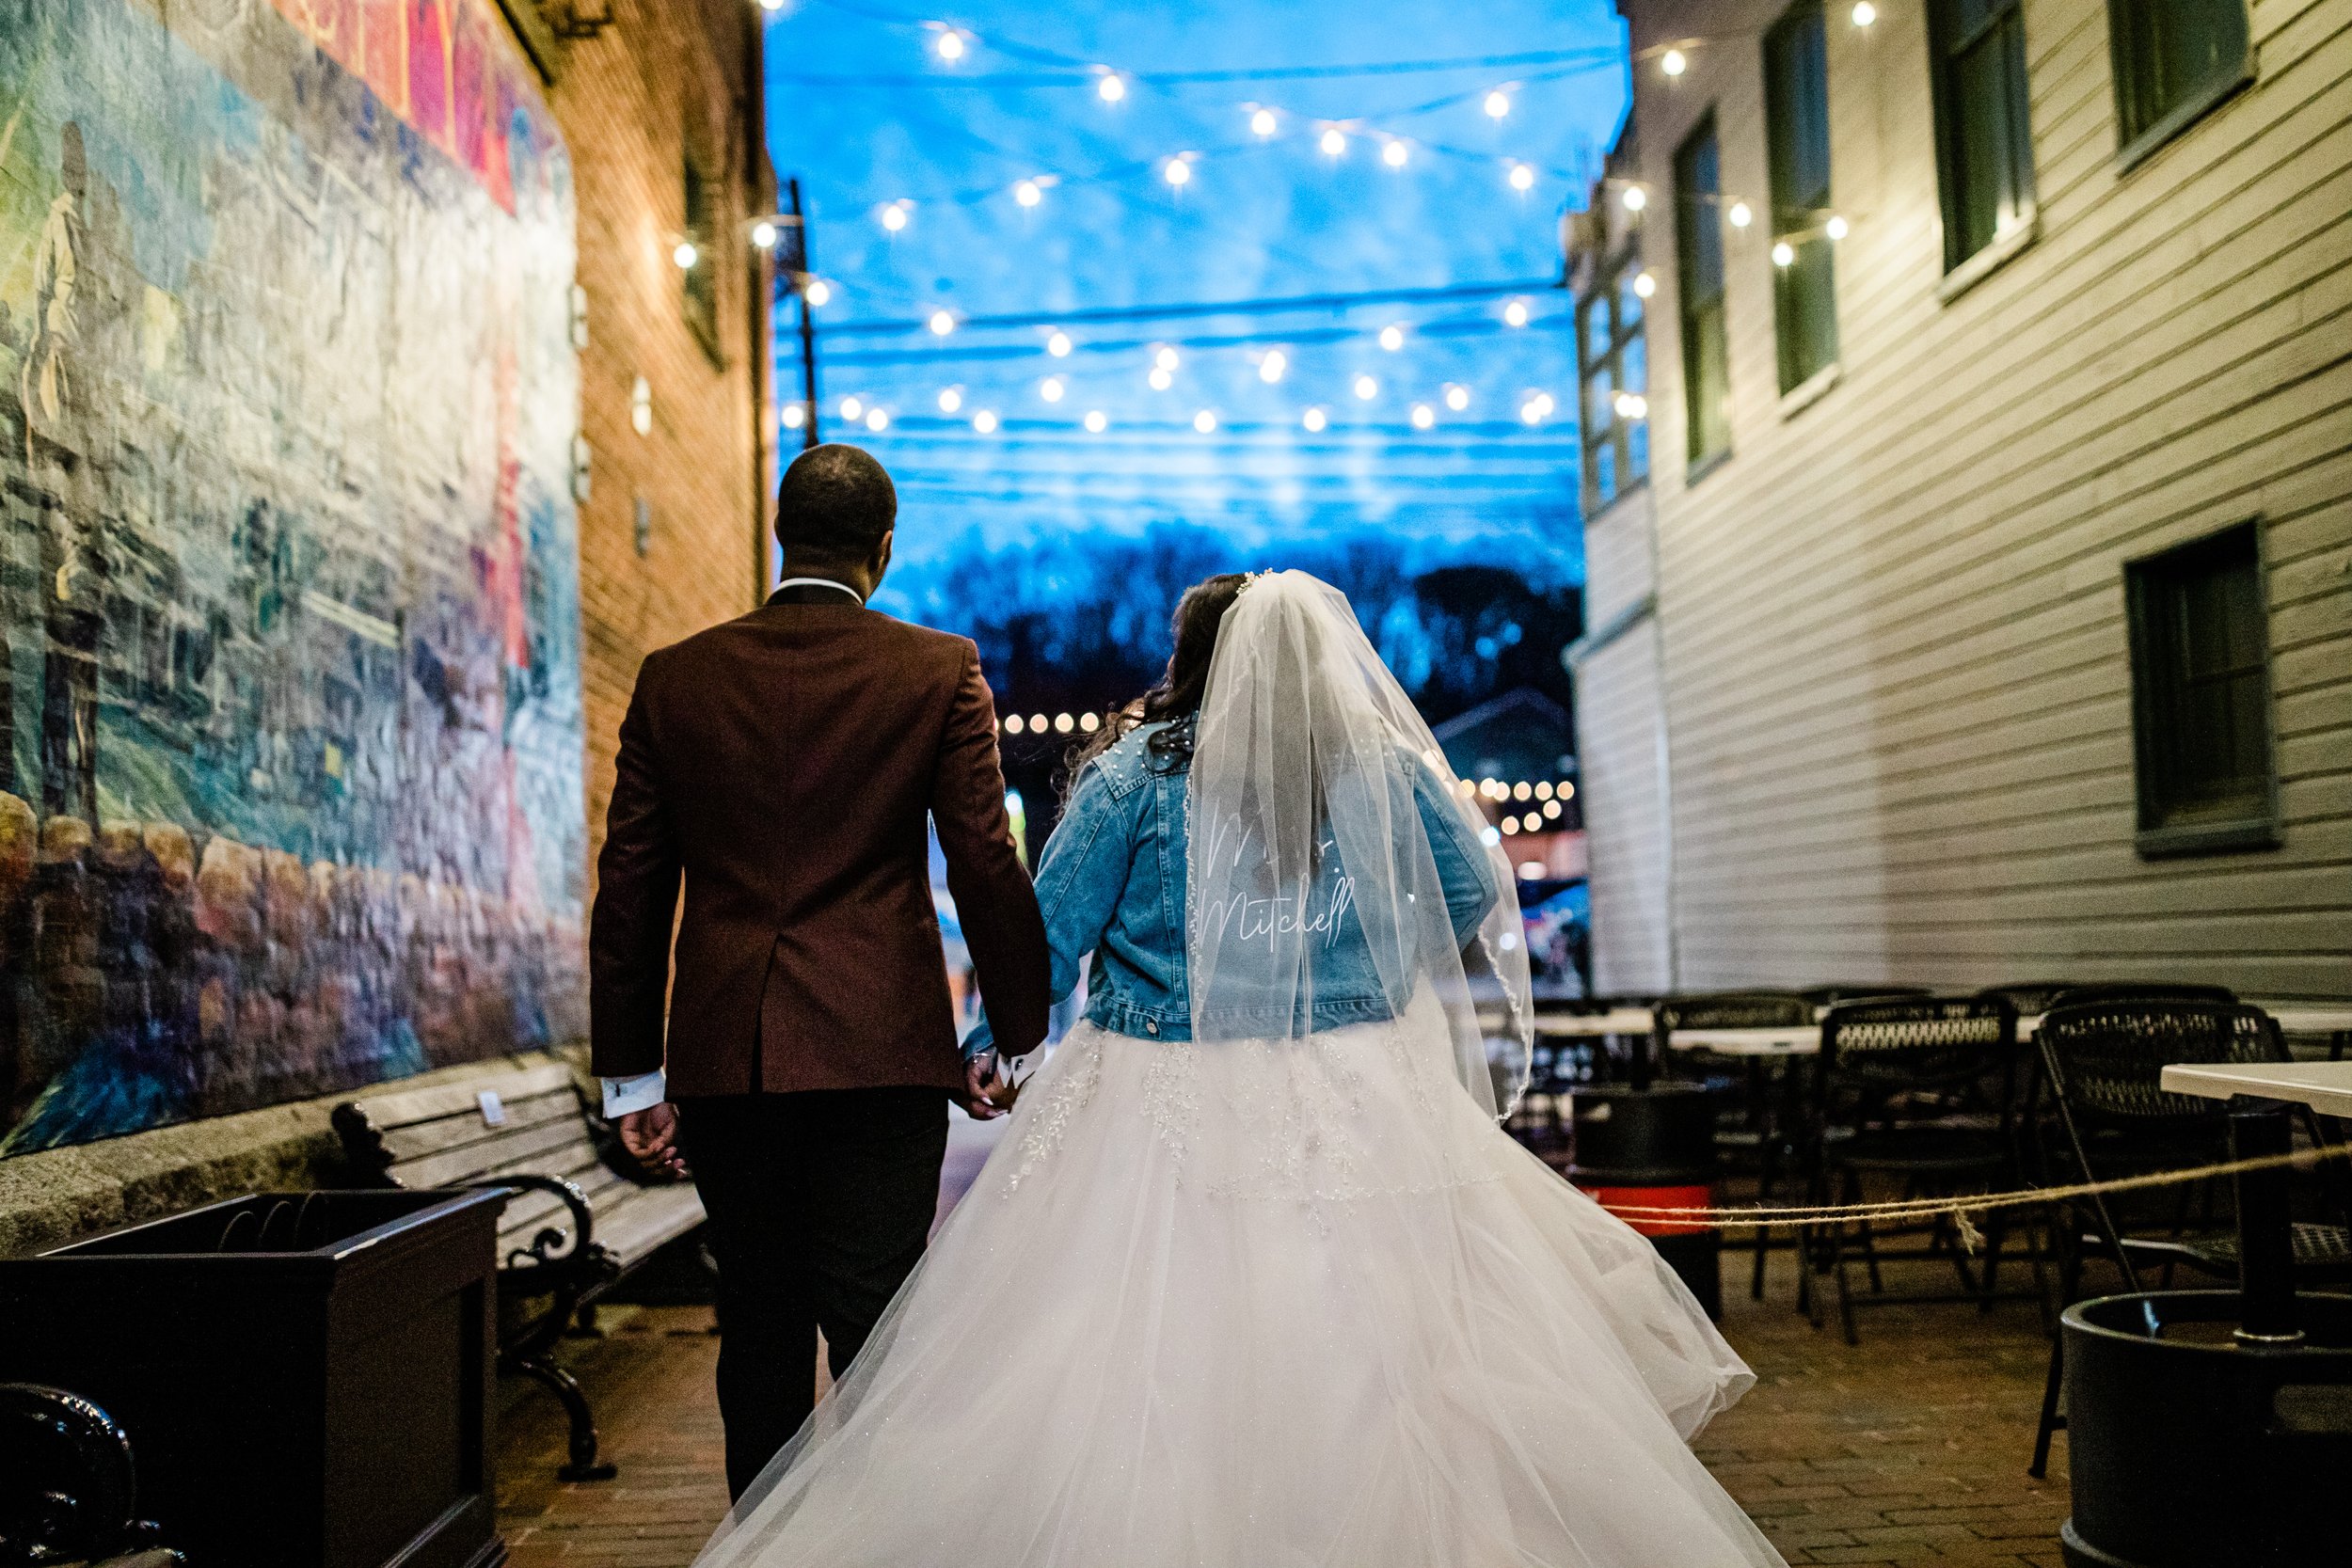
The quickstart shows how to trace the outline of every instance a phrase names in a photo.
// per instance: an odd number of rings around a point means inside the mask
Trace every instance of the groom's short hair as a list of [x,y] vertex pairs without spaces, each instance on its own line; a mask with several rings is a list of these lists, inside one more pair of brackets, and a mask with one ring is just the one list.
[[897,501],[895,487],[884,467],[867,452],[849,445],[827,443],[806,450],[787,467],[780,484],[774,532],[788,561],[850,566],[870,560],[895,523]]

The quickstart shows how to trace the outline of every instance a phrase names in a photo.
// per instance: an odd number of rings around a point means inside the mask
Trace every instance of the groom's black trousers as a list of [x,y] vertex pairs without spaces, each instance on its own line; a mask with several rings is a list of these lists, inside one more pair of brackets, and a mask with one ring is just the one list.
[[818,1332],[821,1327],[833,1375],[842,1375],[923,1252],[935,1210],[947,1133],[947,1095],[937,1087],[883,1087],[681,1099],[679,1141],[708,1214],[708,1239],[719,1268],[718,1312],[722,1341],[717,1375],[730,1495],[738,1499],[809,1415],[814,1405]]

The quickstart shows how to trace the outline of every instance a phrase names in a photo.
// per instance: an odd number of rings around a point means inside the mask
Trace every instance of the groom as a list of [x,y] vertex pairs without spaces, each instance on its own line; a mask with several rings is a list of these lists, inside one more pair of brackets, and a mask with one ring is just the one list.
[[652,1167],[691,1169],[708,1214],[723,1340],[717,1374],[730,1494],[739,1498],[813,1408],[818,1329],[839,1376],[922,1253],[935,1206],[952,1096],[980,1117],[993,1117],[994,1054],[961,1060],[929,879],[926,817],[934,827],[1000,1053],[1021,1055],[1044,1037],[1049,1006],[1048,951],[1039,907],[1009,830],[992,697],[970,641],[904,624],[865,608],[890,564],[897,503],[893,482],[868,453],[827,444],[802,453],[781,481],[776,521],[786,579],[762,608],[647,657],[624,720],[590,936],[593,1066],[628,1151]]

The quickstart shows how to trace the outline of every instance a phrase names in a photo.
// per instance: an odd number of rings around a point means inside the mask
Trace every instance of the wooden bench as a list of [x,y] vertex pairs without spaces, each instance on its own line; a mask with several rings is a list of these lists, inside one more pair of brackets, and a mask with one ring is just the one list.
[[576,1380],[551,1359],[552,1348],[573,1320],[662,1245],[695,1229],[705,1217],[692,1184],[627,1176],[603,1151],[611,1143],[569,1067],[550,1063],[441,1085],[390,1090],[344,1102],[332,1117],[351,1163],[363,1179],[407,1189],[498,1186],[515,1189],[498,1230],[501,1370],[529,1375],[562,1401],[570,1422],[569,1463],[558,1472],[566,1481],[609,1480],[615,1466],[598,1461],[598,1435],[587,1400]]

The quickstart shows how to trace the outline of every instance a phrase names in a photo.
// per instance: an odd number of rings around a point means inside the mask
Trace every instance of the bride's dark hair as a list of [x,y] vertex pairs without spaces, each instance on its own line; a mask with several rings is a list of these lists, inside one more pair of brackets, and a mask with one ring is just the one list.
[[1153,735],[1147,744],[1155,766],[1170,768],[1189,760],[1193,742],[1192,720],[1202,703],[1218,631],[1225,614],[1248,579],[1243,573],[1214,575],[1185,591],[1170,619],[1175,646],[1163,678],[1142,695],[1106,712],[1098,730],[1070,753],[1067,775],[1073,782],[1082,767],[1140,726],[1168,720],[1181,721]]

